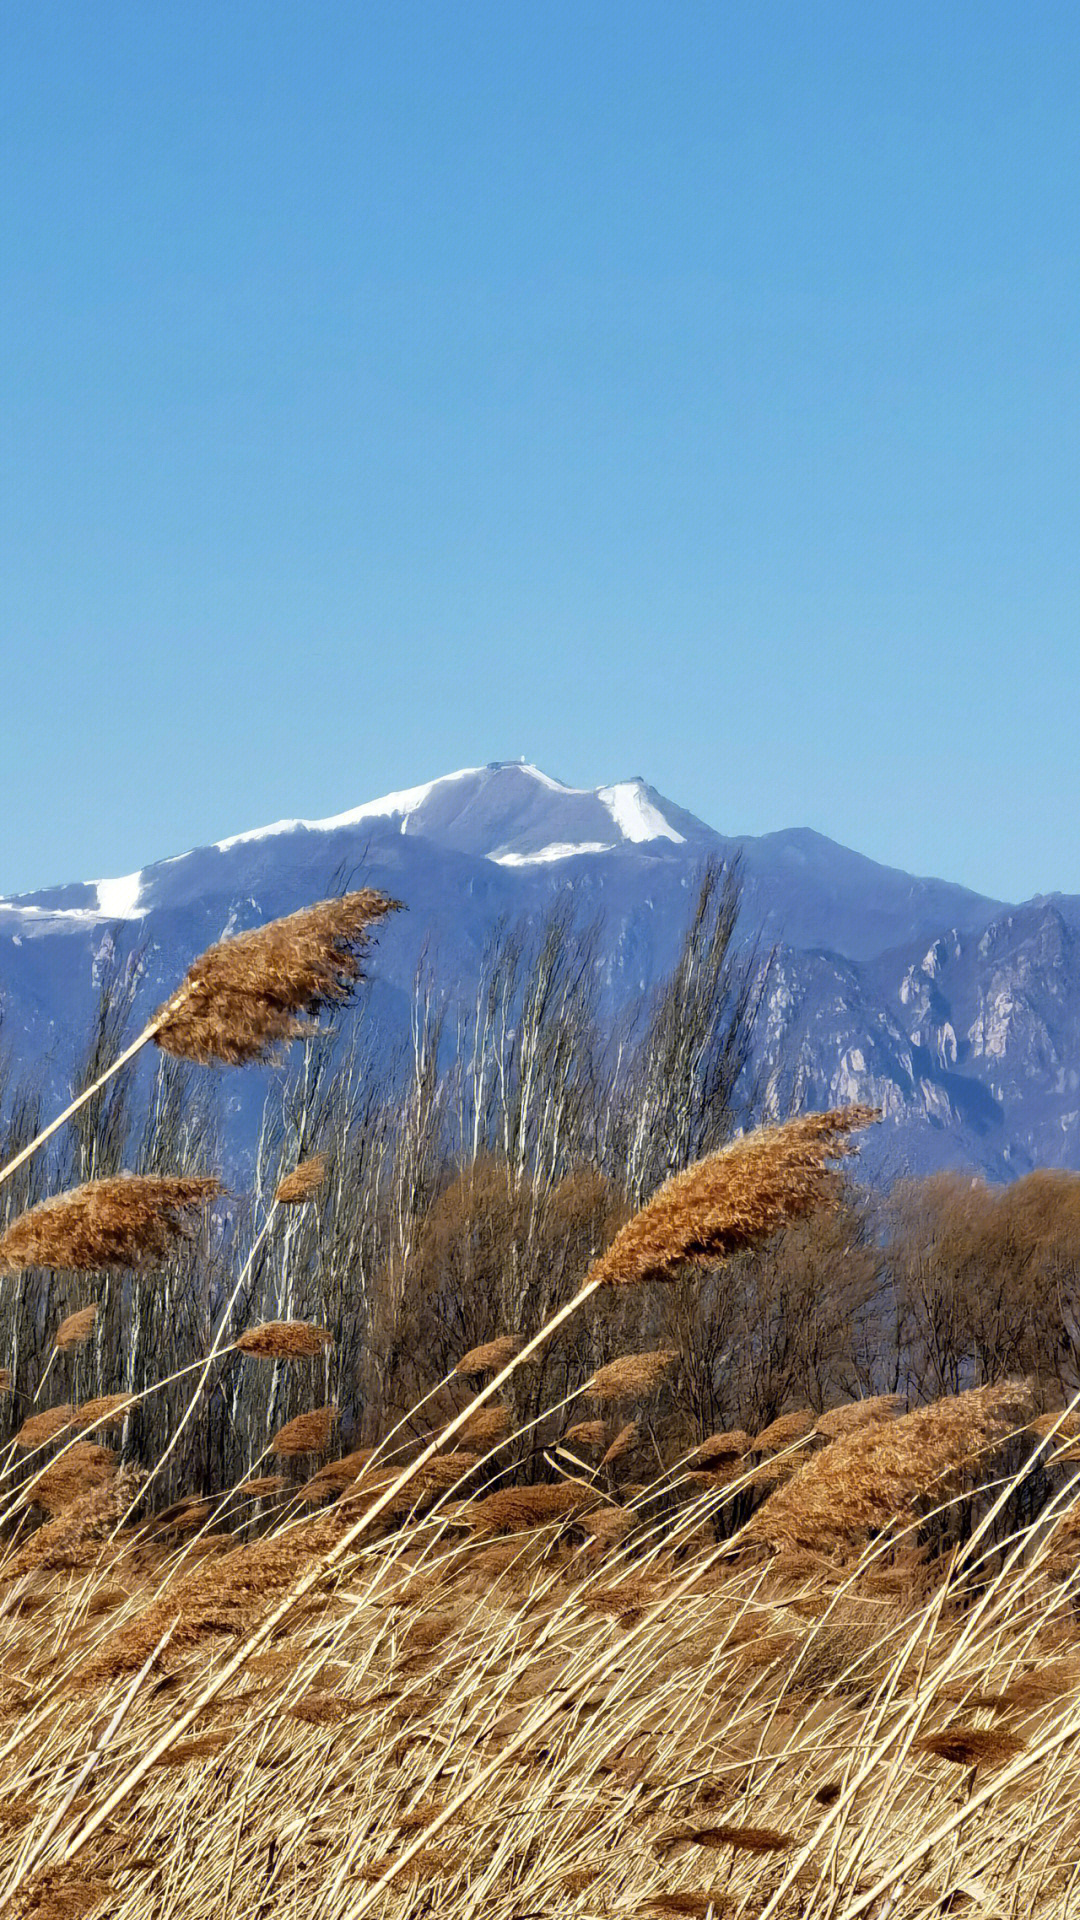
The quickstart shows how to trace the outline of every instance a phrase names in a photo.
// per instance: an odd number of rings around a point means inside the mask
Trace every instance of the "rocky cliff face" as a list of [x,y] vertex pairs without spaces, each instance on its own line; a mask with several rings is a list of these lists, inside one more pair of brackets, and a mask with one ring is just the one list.
[[1080,901],[1060,896],[1012,908],[945,883],[888,870],[805,829],[755,838],[717,833],[637,779],[585,791],[569,789],[533,767],[504,763],[463,772],[359,806],[326,822],[280,822],[150,866],[120,879],[71,884],[0,902],[0,999],[6,1048],[61,1079],[93,1000],[95,972],[117,938],[144,955],[143,1007],[168,993],[192,957],[214,939],[320,897],[342,880],[375,884],[405,900],[410,911],[383,929],[375,958],[371,1015],[389,1032],[402,1030],[421,952],[451,992],[468,992],[492,927],[501,916],[540,916],[555,898],[571,901],[583,922],[601,918],[602,994],[609,1015],[670,967],[690,911],[702,860],[712,851],[743,859],[743,932],[772,954],[760,1035],[761,1084],[774,1111],[866,1099],[882,1105],[888,1118],[867,1149],[867,1161],[884,1175],[965,1164],[1001,1180],[1040,1164],[1080,1168]]

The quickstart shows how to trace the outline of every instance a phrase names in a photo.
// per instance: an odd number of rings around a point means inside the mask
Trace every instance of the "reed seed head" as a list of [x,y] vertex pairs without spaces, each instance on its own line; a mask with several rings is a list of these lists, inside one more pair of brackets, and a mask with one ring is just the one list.
[[887,1393],[848,1403],[829,1410],[817,1420],[815,1431],[825,1438],[832,1439],[870,1427],[884,1424],[899,1416],[904,1404],[900,1394]]
[[284,1360],[317,1356],[332,1344],[332,1335],[325,1329],[314,1324],[300,1321],[274,1321],[261,1324],[244,1332],[235,1343],[236,1350],[251,1357]]
[[1024,1749],[1026,1741],[1001,1729],[985,1730],[956,1724],[925,1736],[914,1742],[916,1749],[943,1759],[953,1764],[968,1767],[1000,1764]]
[[809,1437],[817,1423],[815,1414],[808,1408],[799,1408],[779,1416],[753,1439],[751,1450],[755,1452],[779,1451]]
[[47,1514],[56,1515],[81,1495],[106,1484],[116,1471],[116,1454],[112,1449],[91,1441],[78,1441],[70,1444],[55,1461],[33,1480],[27,1494],[32,1503]]
[[1009,1381],[963,1392],[894,1419],[845,1435],[804,1459],[793,1455],[794,1474],[768,1498],[748,1524],[744,1538],[764,1540],[776,1548],[795,1546],[826,1551],[870,1529],[881,1531],[899,1517],[911,1516],[914,1501],[945,1492],[947,1479],[970,1467],[981,1456],[1001,1443],[1030,1416],[1032,1390],[1026,1382]]
[[105,1428],[120,1423],[137,1403],[137,1396],[125,1393],[116,1393],[98,1397],[84,1402],[73,1410],[71,1425],[77,1430],[92,1426]]
[[127,1174],[91,1182],[45,1201],[18,1218],[0,1239],[0,1271],[15,1272],[35,1268],[80,1271],[140,1269],[162,1264],[178,1241],[191,1235],[196,1212],[224,1190],[221,1182],[213,1176],[139,1176]]
[[638,1439],[639,1431],[637,1422],[631,1421],[623,1426],[615,1436],[603,1455],[600,1463],[601,1467],[609,1467],[633,1449]]
[[362,959],[369,942],[369,927],[402,904],[367,888],[321,902],[210,947],[194,962],[177,991],[159,1012],[156,1044],[165,1051],[195,1062],[240,1065],[264,1061],[291,1040],[311,1036],[323,1011],[347,1001],[363,977]]
[[83,1345],[92,1335],[98,1312],[96,1305],[89,1305],[66,1316],[61,1322],[57,1330],[54,1343],[57,1350],[64,1351]]
[[318,1193],[324,1184],[326,1175],[326,1164],[324,1156],[316,1155],[301,1162],[279,1182],[274,1195],[276,1205],[295,1206],[304,1204]]
[[13,1444],[20,1448],[34,1448],[48,1443],[72,1425],[73,1410],[70,1404],[62,1404],[28,1416],[13,1437]]
[[609,1430],[607,1422],[603,1419],[593,1420],[579,1421],[567,1429],[564,1436],[565,1440],[583,1448],[604,1448]]
[[459,1361],[453,1372],[458,1375],[470,1375],[488,1371],[500,1371],[517,1355],[522,1341],[514,1335],[503,1335],[470,1349]]
[[269,1451],[279,1457],[292,1457],[305,1454],[322,1452],[329,1445],[338,1417],[338,1409],[334,1406],[327,1406],[298,1414],[281,1428],[270,1444]]
[[503,1488],[469,1505],[463,1516],[472,1525],[483,1531],[515,1532],[564,1518],[595,1498],[591,1489],[574,1481],[517,1488]]
[[751,1448],[750,1436],[742,1429],[732,1429],[709,1436],[693,1454],[689,1464],[698,1467],[708,1467],[720,1462],[732,1462],[742,1457]]
[[648,1394],[660,1385],[680,1356],[672,1349],[621,1356],[598,1370],[587,1390],[588,1396],[603,1405]]
[[458,1431],[461,1439],[474,1447],[491,1447],[507,1437],[511,1429],[510,1409],[500,1404],[481,1406],[473,1412]]
[[758,1129],[672,1177],[622,1229],[589,1271],[589,1281],[611,1284],[674,1280],[689,1266],[714,1267],[733,1254],[765,1240],[786,1222],[806,1216],[836,1198],[836,1176],[828,1163],[854,1150],[849,1135],[881,1117],[878,1109],[854,1105],[848,1108],[801,1116],[777,1126]]

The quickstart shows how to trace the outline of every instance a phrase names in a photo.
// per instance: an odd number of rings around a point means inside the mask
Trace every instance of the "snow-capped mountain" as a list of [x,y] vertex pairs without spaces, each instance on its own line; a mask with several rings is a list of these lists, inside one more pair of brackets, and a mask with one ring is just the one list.
[[554,898],[571,897],[583,920],[603,917],[604,996],[611,1011],[670,967],[687,921],[702,861],[711,852],[742,855],[744,932],[776,952],[760,1042],[776,1108],[866,1097],[885,1106],[891,1125],[876,1131],[875,1151],[893,1170],[965,1163],[1002,1178],[1038,1162],[1080,1167],[1080,901],[1061,897],[1012,908],[944,882],[887,869],[805,828],[755,838],[717,832],[637,779],[579,791],[523,763],[494,763],[396,792],[321,821],[284,820],[148,865],[136,874],[57,887],[0,901],[0,997],[6,1047],[34,1059],[68,1059],[92,1003],[95,969],[118,924],[146,953],[145,1002],[165,996],[193,956],[213,940],[321,897],[341,881],[378,885],[410,908],[381,930],[373,962],[373,1001],[389,1024],[402,1020],[421,952],[455,991],[467,990],[490,930],[502,916],[540,915]]

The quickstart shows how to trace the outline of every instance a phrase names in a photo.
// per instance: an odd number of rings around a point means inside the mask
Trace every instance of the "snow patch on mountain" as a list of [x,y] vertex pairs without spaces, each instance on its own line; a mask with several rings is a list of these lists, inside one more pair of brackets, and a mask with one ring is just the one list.
[[142,870],[129,875],[111,879],[104,879],[91,883],[96,887],[98,912],[105,918],[119,920],[145,917],[145,910],[138,907],[142,889]]
[[671,826],[650,799],[644,783],[639,779],[598,788],[597,797],[610,813],[613,820],[626,840],[637,843],[663,838],[682,845],[685,837]]
[[481,769],[463,769],[422,785],[388,794],[340,814],[313,821],[300,819],[282,820],[267,826],[236,834],[214,843],[218,851],[225,852],[236,846],[299,830],[327,832],[350,828],[368,818],[386,818],[402,814],[401,832],[406,832],[408,819],[436,790],[454,782],[475,776]]
[[511,867],[520,867],[561,860],[576,856],[609,852],[614,850],[614,843],[593,842],[571,843],[558,842],[529,853],[522,853],[511,851],[493,853],[486,856],[496,864]]

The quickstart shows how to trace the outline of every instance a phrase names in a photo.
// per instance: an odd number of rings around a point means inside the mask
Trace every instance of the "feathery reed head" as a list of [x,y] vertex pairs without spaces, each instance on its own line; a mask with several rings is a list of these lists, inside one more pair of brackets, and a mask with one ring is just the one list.
[[499,1371],[511,1361],[519,1351],[521,1342],[517,1336],[503,1335],[470,1349],[459,1361],[453,1371],[458,1375],[470,1375],[490,1370]]
[[363,976],[362,958],[369,941],[368,927],[402,904],[367,888],[321,902],[210,947],[192,964],[181,985],[159,1012],[155,1041],[165,1051],[196,1062],[240,1065],[262,1061],[291,1040],[311,1036],[322,1011],[347,1000]]
[[695,1467],[708,1467],[720,1462],[732,1462],[741,1458],[751,1447],[750,1437],[743,1429],[731,1429],[711,1435],[698,1447],[691,1457],[689,1464]]
[[631,1421],[623,1426],[615,1436],[603,1455],[600,1463],[601,1467],[610,1466],[633,1449],[638,1440],[639,1430],[637,1421]]
[[221,1181],[211,1176],[144,1176],[127,1174],[91,1182],[45,1201],[16,1219],[0,1239],[0,1271],[16,1272],[31,1268],[88,1271],[116,1268],[142,1269],[163,1262],[179,1239],[191,1236],[195,1211],[224,1191]]
[[1001,1443],[1030,1417],[1032,1392],[1027,1382],[1010,1381],[964,1391],[902,1416],[844,1435],[804,1459],[792,1456],[797,1471],[768,1498],[747,1525],[745,1539],[761,1538],[776,1548],[798,1546],[826,1551],[870,1529],[883,1530],[899,1517],[910,1517],[914,1501],[945,1493],[948,1478],[971,1467],[978,1457]]
[[679,1357],[673,1349],[621,1356],[599,1369],[586,1390],[588,1396],[603,1405],[650,1393],[664,1380]]
[[854,1105],[847,1108],[801,1116],[780,1125],[758,1129],[672,1177],[619,1232],[606,1252],[594,1263],[587,1278],[597,1284],[624,1284],[675,1279],[688,1265],[710,1267],[772,1235],[782,1224],[809,1214],[836,1196],[836,1175],[828,1163],[853,1150],[849,1135],[881,1117],[878,1109]]
[[898,1394],[886,1393],[845,1404],[829,1410],[818,1419],[815,1430],[821,1436],[832,1439],[873,1426],[885,1424],[898,1416],[903,1411],[903,1400]]
[[563,1439],[583,1448],[602,1448],[606,1446],[609,1430],[608,1423],[602,1419],[578,1421],[566,1430]]
[[502,1488],[480,1500],[471,1503],[462,1516],[480,1530],[514,1532],[564,1518],[595,1497],[591,1489],[578,1483],[562,1482],[554,1484],[540,1484],[518,1488]]
[[251,1498],[265,1498],[278,1494],[287,1488],[290,1483],[283,1475],[264,1475],[250,1478],[239,1484],[238,1491]]
[[312,1357],[322,1353],[332,1342],[332,1336],[328,1331],[314,1324],[301,1321],[271,1321],[244,1331],[235,1343],[235,1350],[253,1357],[279,1360]]
[[511,1428],[510,1410],[505,1406],[497,1403],[481,1406],[470,1414],[458,1431],[462,1441],[474,1447],[491,1447],[507,1437]]
[[779,1451],[809,1437],[816,1427],[816,1418],[812,1410],[804,1407],[792,1410],[779,1416],[757,1434],[751,1443],[750,1450],[756,1452]]
[[293,1206],[300,1205],[312,1198],[320,1191],[325,1182],[326,1170],[325,1157],[316,1154],[301,1162],[279,1182],[274,1195],[274,1200],[277,1205]]
[[13,1444],[21,1448],[35,1448],[52,1440],[72,1425],[73,1410],[70,1404],[64,1404],[43,1410],[26,1418],[13,1438]]
[[29,1500],[47,1514],[54,1515],[68,1507],[80,1496],[106,1484],[116,1471],[116,1455],[112,1449],[91,1441],[78,1441],[71,1444],[41,1473],[36,1476],[28,1490]]
[[81,1346],[89,1339],[93,1331],[98,1311],[96,1305],[89,1305],[66,1316],[61,1322],[56,1333],[54,1343],[56,1349],[62,1351]]
[[282,1427],[270,1443],[269,1451],[279,1457],[288,1457],[321,1452],[328,1446],[338,1417],[338,1409],[333,1405],[300,1413]]
[[999,1728],[986,1730],[956,1724],[922,1737],[914,1743],[916,1749],[958,1765],[969,1767],[999,1764],[1024,1749],[1026,1741]]
[[84,1402],[73,1410],[71,1424],[77,1431],[90,1426],[103,1427],[114,1425],[122,1421],[137,1403],[137,1396],[125,1393],[117,1393],[98,1397]]

